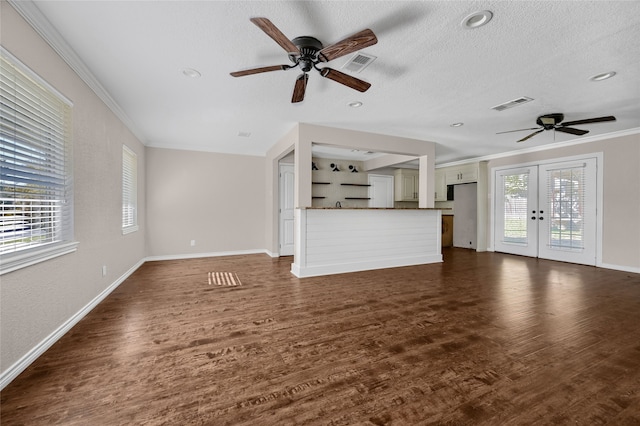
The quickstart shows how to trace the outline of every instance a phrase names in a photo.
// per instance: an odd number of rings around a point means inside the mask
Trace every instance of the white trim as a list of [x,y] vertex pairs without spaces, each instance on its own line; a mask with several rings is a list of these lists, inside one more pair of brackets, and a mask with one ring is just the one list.
[[180,254],[168,255],[150,256],[146,258],[146,261],[156,261],[173,260],[192,259],[210,257],[214,257],[231,256],[253,254],[266,254],[272,257],[277,257],[265,249],[254,249],[252,250],[242,250],[234,251],[216,252],[200,253]]
[[21,0],[8,0],[9,3],[34,29],[74,71],[95,93],[139,140],[146,144],[143,135],[136,127],[134,123],[101,84],[91,71],[37,7],[33,1]]
[[197,145],[195,144],[185,143],[178,145],[166,143],[149,142],[144,145],[149,148],[160,149],[166,149],[184,151],[203,152],[223,154],[236,155],[260,157],[266,157],[267,152],[253,149],[247,147],[246,151],[241,154],[234,150],[225,148],[221,149],[217,147]]
[[443,259],[441,254],[435,254],[431,255],[423,255],[402,257],[400,258],[360,262],[317,266],[302,266],[292,262],[291,273],[298,278],[302,278],[327,275],[355,272],[361,272],[365,270],[372,270],[419,265],[434,263],[441,263]]
[[144,263],[146,259],[142,259],[133,266],[86,305],[40,342],[6,370],[0,374],[0,391],[21,373],[32,363],[64,335],[102,301]]
[[272,252],[268,250],[265,249],[264,252],[269,256],[272,258],[279,258],[280,256],[281,255],[277,252]]
[[620,265],[616,265],[607,263],[601,263],[595,266],[597,266],[598,267],[626,272],[640,274],[640,267],[632,267]]
[[46,91],[50,92],[54,95],[61,101],[69,107],[73,107],[73,102],[65,96],[31,69],[4,47],[0,45],[0,54],[10,60],[11,64],[26,76],[37,84],[43,87]]
[[575,139],[567,141],[549,144],[495,154],[447,163],[437,164],[436,168],[450,167],[483,161],[487,161],[525,154],[561,148],[576,145],[594,142],[631,135],[640,134],[640,128],[633,128],[630,129],[598,135]]
[[0,263],[0,275],[11,272],[70,253],[75,252],[80,242],[73,242],[55,243],[35,249],[27,250],[20,252],[7,254],[2,257]]

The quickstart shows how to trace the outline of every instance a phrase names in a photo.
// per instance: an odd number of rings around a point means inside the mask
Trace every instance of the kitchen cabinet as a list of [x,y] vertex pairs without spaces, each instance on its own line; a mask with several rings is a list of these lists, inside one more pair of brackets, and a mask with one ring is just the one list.
[[436,169],[434,182],[435,184],[435,196],[434,201],[447,201],[447,189],[445,177],[445,173],[444,169]]
[[395,186],[394,197],[395,201],[412,201],[417,202],[419,199],[418,193],[419,187],[419,173],[417,170],[409,169],[397,169],[394,173],[394,178]]
[[467,183],[477,182],[478,178],[478,164],[466,164],[468,165],[455,166],[443,169],[445,172],[445,181],[446,185],[460,184]]

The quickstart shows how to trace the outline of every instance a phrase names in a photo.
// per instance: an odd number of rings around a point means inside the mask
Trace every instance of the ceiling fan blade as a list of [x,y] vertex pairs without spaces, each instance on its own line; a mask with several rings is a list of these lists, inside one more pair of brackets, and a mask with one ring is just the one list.
[[303,101],[304,99],[308,78],[308,74],[304,73],[298,76],[296,81],[294,87],[292,98],[292,103],[297,103]]
[[321,76],[325,77],[344,85],[361,92],[364,92],[370,88],[371,84],[362,80],[356,78],[348,75],[336,70],[329,68],[324,68],[320,70]]
[[282,70],[286,70],[292,67],[288,65],[277,65],[273,66],[261,67],[247,70],[232,72],[229,74],[234,77],[238,77],[266,72]]
[[586,124],[611,121],[616,121],[616,118],[613,116],[606,116],[604,117],[600,117],[588,119],[579,120],[561,123],[560,126],[564,127],[568,126]]
[[355,34],[332,45],[325,47],[318,52],[318,58],[320,62],[327,62],[340,57],[359,50],[377,43],[377,39],[374,33],[369,29],[365,29]]
[[299,55],[300,53],[299,48],[276,27],[270,20],[266,18],[259,17],[257,18],[251,18],[250,20],[277,43],[286,51],[292,54]]
[[523,142],[540,133],[544,131],[545,130],[544,128],[532,133],[525,137],[517,141],[519,144],[519,142]]
[[495,134],[501,134],[515,132],[531,130],[537,130],[541,128],[537,127],[535,128],[530,128],[522,129],[507,131],[499,132]]
[[562,132],[580,136],[589,133],[589,132],[590,131],[586,130],[577,129],[569,127],[563,127],[559,126],[554,129],[556,130]]

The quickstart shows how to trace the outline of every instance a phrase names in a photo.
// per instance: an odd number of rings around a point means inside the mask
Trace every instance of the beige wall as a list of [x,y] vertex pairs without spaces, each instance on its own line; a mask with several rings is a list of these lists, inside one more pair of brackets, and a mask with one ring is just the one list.
[[[0,368],[3,373],[145,257],[145,152],[143,146],[106,106],[22,18],[10,5],[2,1],[0,13],[0,41],[6,49],[51,85],[73,102],[73,151],[75,238],[79,243],[77,251],[21,270],[2,275],[0,289]],[[124,143],[138,154],[139,177],[139,231],[123,236],[121,232],[122,147]],[[107,265],[107,277],[102,277],[102,265]]]
[[[148,256],[154,257],[189,256],[213,253],[245,251],[259,251],[265,249],[265,158],[259,157],[153,148],[146,148],[147,168],[147,218]],[[191,239],[196,241],[195,247],[190,245]]]
[[[543,161],[558,158],[603,152],[603,164],[601,170],[603,174],[602,251],[602,260],[603,266],[619,268],[634,271],[640,271],[640,134],[616,137],[599,141],[519,155],[511,156],[489,161],[488,166],[490,173],[492,168]],[[494,190],[489,186],[489,191]]]

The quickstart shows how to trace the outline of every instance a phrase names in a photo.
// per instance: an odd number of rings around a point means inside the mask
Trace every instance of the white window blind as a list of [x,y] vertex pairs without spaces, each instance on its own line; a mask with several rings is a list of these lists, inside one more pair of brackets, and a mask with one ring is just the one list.
[[[18,268],[10,260],[20,253],[21,263],[29,263],[29,253],[47,246],[73,241],[73,212],[71,146],[71,104],[26,67],[0,47],[0,254],[2,258],[2,273]],[[46,261],[40,249],[36,257]],[[56,255],[64,254],[59,248]]]
[[123,145],[122,188],[122,228],[123,234],[136,231],[138,229],[137,222],[137,155],[130,149]]
[[574,167],[552,170],[548,170],[547,174],[548,214],[551,225],[549,229],[549,247],[560,249],[584,249],[584,213],[587,195],[585,191],[586,163]]
[[503,189],[505,197],[504,210],[504,225],[503,242],[524,244],[528,242],[528,211],[529,173],[520,173],[522,174],[505,175],[503,182]]

